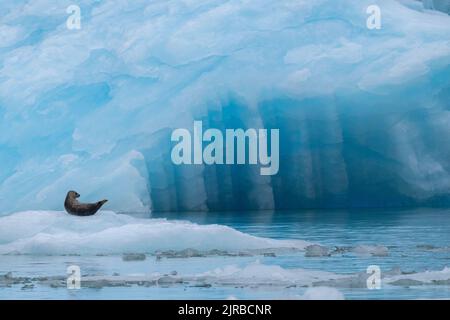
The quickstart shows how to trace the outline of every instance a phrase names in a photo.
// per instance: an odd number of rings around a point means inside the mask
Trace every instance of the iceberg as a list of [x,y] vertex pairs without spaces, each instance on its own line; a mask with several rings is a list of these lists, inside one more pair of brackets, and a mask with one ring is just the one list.
[[222,225],[203,225],[177,220],[138,218],[132,216],[106,211],[101,211],[94,216],[86,217],[71,216],[63,212],[55,211],[26,211],[8,215],[0,218],[0,255],[47,255],[51,256],[64,255],[124,255],[150,254],[164,256],[172,255],[189,257],[189,250],[205,254],[209,252],[219,255],[258,254],[265,250],[282,252],[286,250],[302,250],[311,243],[301,240],[280,240],[253,236]]
[[[147,1],[143,0],[123,1],[80,0],[81,29],[67,29],[69,2],[19,0],[0,2],[0,215],[29,210],[61,210],[66,191],[77,190],[88,200],[109,198],[108,209],[120,212],[290,209],[312,207],[375,207],[450,204],[450,39],[450,16],[431,5],[439,1],[391,0],[279,0]],[[205,128],[280,129],[280,171],[275,176],[260,176],[258,167],[245,165],[234,166],[174,165],[171,160],[171,133],[178,128],[191,128],[193,121],[202,121]],[[375,4],[380,7],[382,26],[377,31],[366,28],[367,8]]]

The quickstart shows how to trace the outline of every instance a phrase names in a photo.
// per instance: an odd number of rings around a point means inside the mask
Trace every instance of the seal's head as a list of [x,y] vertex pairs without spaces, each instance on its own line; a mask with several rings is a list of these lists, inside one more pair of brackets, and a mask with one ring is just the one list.
[[75,191],[69,191],[67,195],[67,198],[74,199],[79,198],[80,196],[80,194]]

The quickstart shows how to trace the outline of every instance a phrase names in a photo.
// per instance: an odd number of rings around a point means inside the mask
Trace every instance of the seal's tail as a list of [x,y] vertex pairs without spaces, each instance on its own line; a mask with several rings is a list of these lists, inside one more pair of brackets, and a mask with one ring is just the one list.
[[98,202],[99,207],[103,206],[103,205],[109,200],[105,199]]

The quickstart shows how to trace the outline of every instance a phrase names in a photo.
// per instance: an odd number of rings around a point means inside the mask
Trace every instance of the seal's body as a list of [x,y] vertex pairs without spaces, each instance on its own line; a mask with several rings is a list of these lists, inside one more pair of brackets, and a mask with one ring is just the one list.
[[80,216],[87,216],[94,215],[103,205],[108,200],[104,200],[94,203],[80,203],[77,199],[81,195],[74,191],[68,191],[64,204],[65,210],[70,214]]

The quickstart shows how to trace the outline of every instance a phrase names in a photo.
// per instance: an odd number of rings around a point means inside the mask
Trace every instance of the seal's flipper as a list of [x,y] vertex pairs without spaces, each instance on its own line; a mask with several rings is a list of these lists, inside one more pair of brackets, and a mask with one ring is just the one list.
[[99,208],[105,204],[105,203],[109,201],[106,199],[99,201],[98,203],[100,207]]

